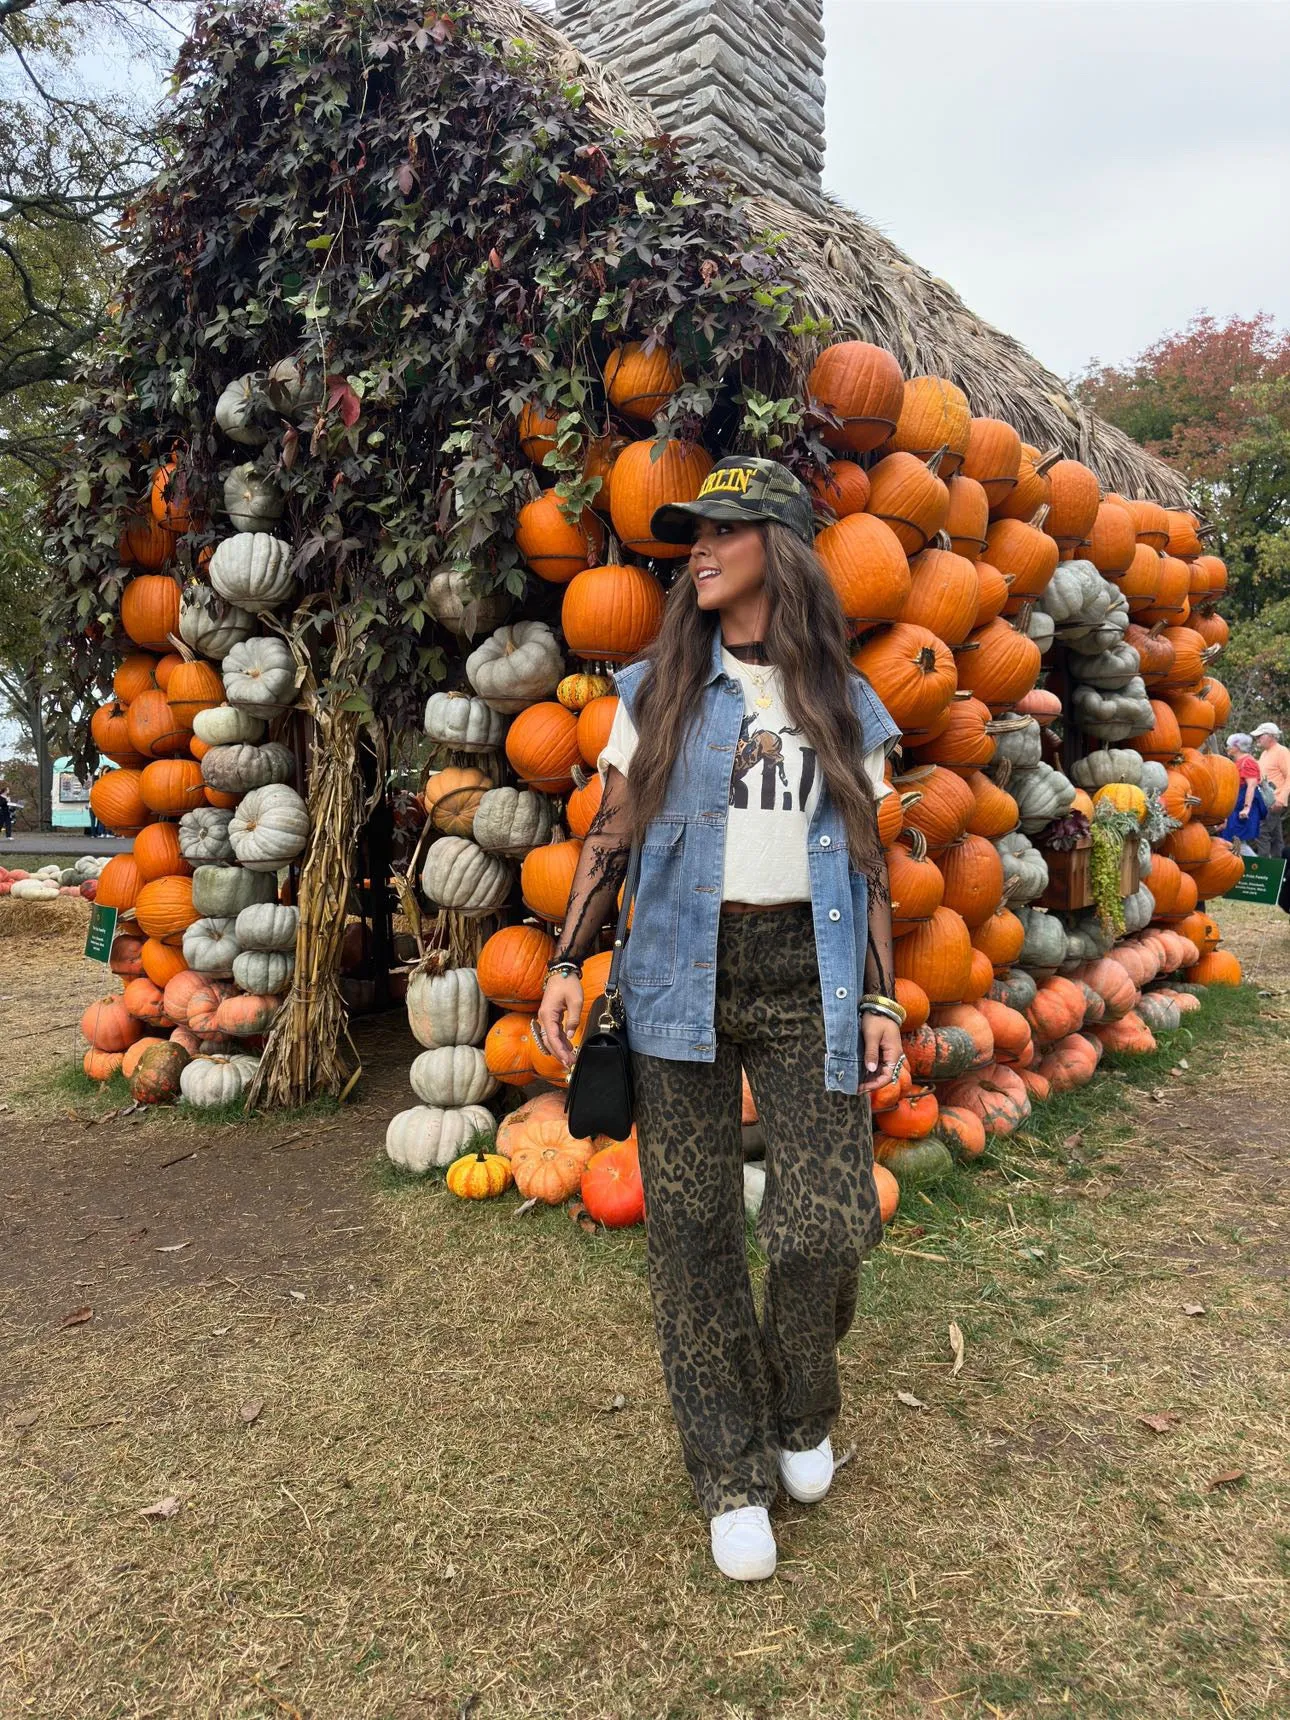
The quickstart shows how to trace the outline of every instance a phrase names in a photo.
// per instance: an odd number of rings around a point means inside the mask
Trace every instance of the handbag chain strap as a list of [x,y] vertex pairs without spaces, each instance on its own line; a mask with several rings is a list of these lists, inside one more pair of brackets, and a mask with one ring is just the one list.
[[623,953],[628,934],[631,911],[639,879],[641,863],[641,851],[639,843],[632,843],[612,950],[611,962],[602,1002],[603,1006],[599,1022],[599,1031],[606,1033],[621,1029],[625,1020],[619,985],[619,975]]

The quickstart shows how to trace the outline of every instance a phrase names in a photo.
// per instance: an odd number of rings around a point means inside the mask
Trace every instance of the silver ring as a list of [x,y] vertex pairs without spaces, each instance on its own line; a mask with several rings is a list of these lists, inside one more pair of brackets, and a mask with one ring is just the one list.
[[534,1017],[531,1027],[531,1032],[533,1037],[538,1045],[539,1049],[545,1051],[546,1047],[543,1031],[536,1017]]

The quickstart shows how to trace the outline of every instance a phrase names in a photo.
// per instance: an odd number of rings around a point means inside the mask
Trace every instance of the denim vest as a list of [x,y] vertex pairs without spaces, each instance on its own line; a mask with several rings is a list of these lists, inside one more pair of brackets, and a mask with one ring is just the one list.
[[[649,825],[642,847],[641,873],[620,977],[631,1049],[668,1060],[710,1062],[715,1058],[715,989],[728,807],[736,747],[745,713],[743,690],[723,669],[720,630],[714,627],[711,666],[696,724],[690,733],[685,757],[673,770],[661,814]],[[823,783],[807,834],[812,908],[826,1038],[825,1086],[831,1090],[855,1093],[859,1079],[858,1005],[862,993],[867,942],[868,887],[866,877],[850,870],[844,826]],[[850,685],[867,752],[900,734],[866,682],[856,676]],[[616,673],[617,690],[631,715],[651,664],[639,661]]]

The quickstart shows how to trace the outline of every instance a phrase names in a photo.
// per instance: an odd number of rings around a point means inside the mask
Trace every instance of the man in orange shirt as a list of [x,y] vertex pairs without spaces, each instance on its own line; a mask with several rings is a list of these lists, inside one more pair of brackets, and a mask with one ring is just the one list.
[[1278,859],[1283,857],[1284,849],[1282,820],[1290,797],[1290,749],[1281,742],[1281,731],[1276,724],[1268,722],[1255,727],[1252,738],[1258,751],[1258,760],[1267,810],[1265,821],[1256,845],[1256,852]]

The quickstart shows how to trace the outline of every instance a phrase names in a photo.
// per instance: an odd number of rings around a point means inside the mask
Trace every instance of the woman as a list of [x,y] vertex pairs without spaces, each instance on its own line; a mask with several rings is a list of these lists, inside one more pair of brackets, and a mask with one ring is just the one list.
[[[841,1404],[835,1346],[853,1319],[861,1258],[882,1234],[872,1176],[868,1090],[892,1078],[901,1061],[885,857],[875,825],[883,762],[899,733],[848,659],[845,618],[814,550],[811,497],[786,469],[766,460],[731,456],[717,463],[695,502],[659,509],[650,528],[660,541],[690,544],[688,571],[673,584],[659,636],[646,659],[618,672],[620,706],[601,761],[605,794],[584,846],[534,1031],[568,1066],[583,1001],[579,968],[614,911],[633,839],[641,843],[641,868],[622,974],[646,1204],[651,1291],[663,1366],[688,1470],[711,1524],[712,1555],[723,1575],[744,1580],[771,1576],[777,1555],[767,1512],[780,1482],[798,1502],[822,1499],[834,1474],[829,1434]],[[748,1275],[742,1204],[740,1065],[747,1071],[767,1140],[767,1176],[761,1226],[769,1262],[760,1330]]]
[[1251,735],[1237,732],[1230,735],[1227,744],[1228,754],[1237,765],[1239,781],[1237,802],[1222,832],[1241,855],[1253,855],[1266,810],[1260,790],[1262,777],[1259,765],[1252,752],[1253,743]]

